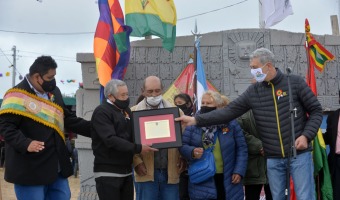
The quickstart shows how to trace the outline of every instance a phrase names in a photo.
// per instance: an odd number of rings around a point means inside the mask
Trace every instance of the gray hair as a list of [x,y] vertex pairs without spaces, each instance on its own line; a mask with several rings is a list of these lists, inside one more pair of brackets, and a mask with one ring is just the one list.
[[215,102],[217,107],[219,107],[223,105],[223,99],[222,99],[220,94],[217,92],[210,90],[206,91],[205,91],[202,96],[203,98],[203,95],[207,95],[211,97]]
[[105,98],[109,98],[108,97],[110,94],[115,96],[116,95],[118,91],[118,87],[121,86],[126,86],[126,83],[124,81],[116,79],[113,79],[109,81],[106,85],[104,89],[104,94]]
[[253,52],[251,53],[249,57],[250,57],[250,61],[251,60],[255,58],[258,58],[261,64],[271,63],[274,64],[274,54],[268,49],[264,48],[261,48],[257,49]]

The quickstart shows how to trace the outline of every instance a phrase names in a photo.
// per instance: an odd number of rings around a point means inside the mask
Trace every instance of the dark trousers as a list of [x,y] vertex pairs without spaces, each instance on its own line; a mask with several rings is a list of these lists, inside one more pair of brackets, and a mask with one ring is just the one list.
[[132,200],[134,199],[133,180],[131,174],[130,176],[124,177],[101,177],[95,178],[96,185],[96,189],[100,200],[113,200],[111,199],[120,200]]
[[269,184],[264,184],[266,185],[260,184],[257,184],[253,185],[245,185],[245,200],[258,200],[260,199],[260,195],[263,185],[264,187],[266,198],[266,200],[272,200],[272,197],[270,189]]
[[334,174],[332,174],[331,179],[332,179],[333,195],[334,198],[332,199],[336,200],[340,199],[340,167],[340,155],[336,155],[334,159],[334,163],[335,162],[333,165],[334,169]]
[[179,192],[180,200],[190,200],[189,194],[188,191],[188,181],[189,177],[187,173],[188,173],[187,169],[186,171],[182,172],[180,176],[179,188]]
[[215,179],[215,183],[217,192],[217,200],[225,200],[225,196],[224,181],[224,175],[222,174],[215,174],[214,179]]

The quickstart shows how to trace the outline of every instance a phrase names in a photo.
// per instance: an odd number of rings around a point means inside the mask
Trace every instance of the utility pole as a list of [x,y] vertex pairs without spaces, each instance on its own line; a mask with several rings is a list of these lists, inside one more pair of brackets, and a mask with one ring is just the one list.
[[12,49],[13,51],[13,56],[12,54],[13,58],[12,73],[12,87],[16,86],[15,85],[16,71],[16,46],[14,45]]

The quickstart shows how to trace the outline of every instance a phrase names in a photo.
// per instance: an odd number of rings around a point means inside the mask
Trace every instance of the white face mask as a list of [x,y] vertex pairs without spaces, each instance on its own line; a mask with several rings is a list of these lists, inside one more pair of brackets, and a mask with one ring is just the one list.
[[154,106],[158,106],[160,103],[162,99],[162,95],[158,95],[160,96],[152,97],[146,97],[146,100],[149,105]]
[[262,69],[266,64],[264,65],[260,68],[255,69],[251,69],[251,73],[258,83],[259,82],[263,82],[265,79],[267,75],[268,74],[264,74],[262,71]]

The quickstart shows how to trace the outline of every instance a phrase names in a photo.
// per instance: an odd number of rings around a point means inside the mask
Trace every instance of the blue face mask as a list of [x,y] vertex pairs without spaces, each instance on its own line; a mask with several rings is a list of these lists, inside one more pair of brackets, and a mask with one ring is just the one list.
[[251,69],[251,73],[258,83],[259,82],[263,82],[265,79],[267,75],[268,74],[266,74],[262,72],[262,68],[268,64],[266,62],[266,64],[259,68],[255,69]]

